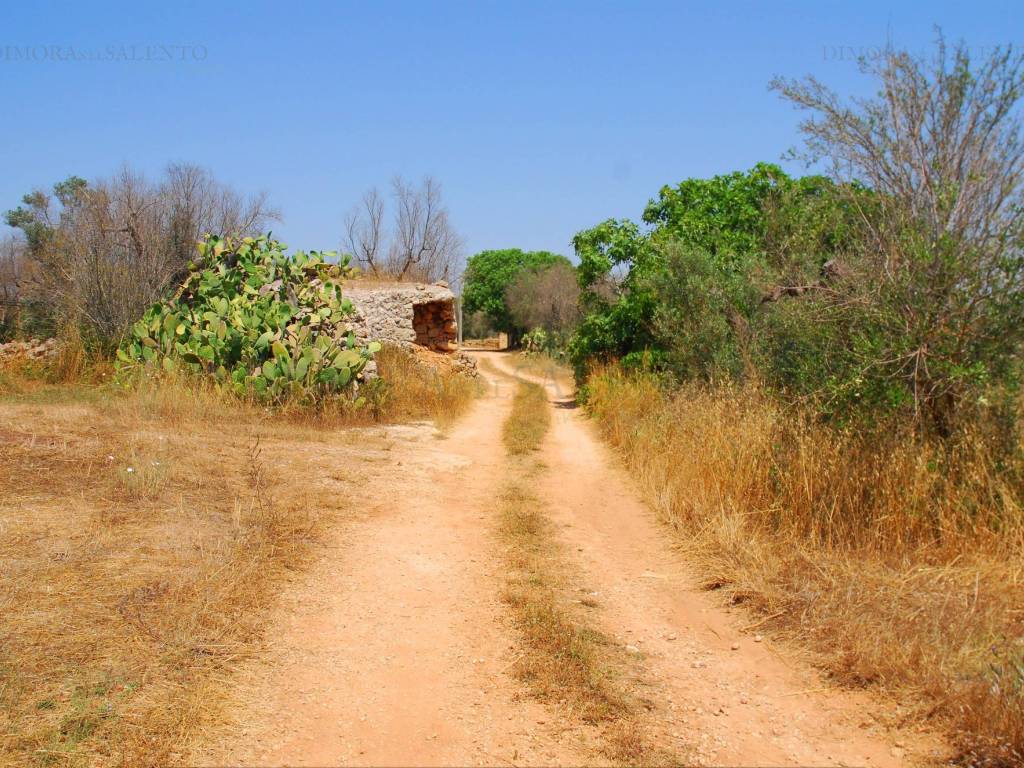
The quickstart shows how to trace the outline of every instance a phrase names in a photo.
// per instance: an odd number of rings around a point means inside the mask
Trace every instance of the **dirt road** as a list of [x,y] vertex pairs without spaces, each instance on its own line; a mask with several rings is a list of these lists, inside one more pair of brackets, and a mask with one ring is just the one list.
[[[428,425],[367,429],[349,472],[319,481],[325,493],[345,493],[368,500],[359,515],[341,528],[317,566],[291,585],[272,619],[270,654],[247,669],[236,685],[235,725],[193,760],[207,764],[278,765],[418,764],[435,765],[579,765],[599,762],[590,729],[529,698],[508,671],[516,656],[516,640],[505,620],[499,597],[503,577],[493,536],[495,496],[505,464],[499,430],[508,411],[516,373],[506,355],[482,353],[507,375],[488,374],[491,389],[467,417],[443,436]],[[914,763],[937,745],[923,735],[890,733],[879,721],[884,707],[864,696],[830,690],[814,672],[785,650],[742,630],[743,617],[729,613],[696,588],[697,578],[671,549],[668,536],[637,498],[628,480],[579,410],[568,407],[550,381],[554,419],[542,456],[546,467],[541,494],[580,582],[576,587],[594,597],[598,627],[639,657],[650,739],[682,761],[711,765],[845,765],[896,766]]]

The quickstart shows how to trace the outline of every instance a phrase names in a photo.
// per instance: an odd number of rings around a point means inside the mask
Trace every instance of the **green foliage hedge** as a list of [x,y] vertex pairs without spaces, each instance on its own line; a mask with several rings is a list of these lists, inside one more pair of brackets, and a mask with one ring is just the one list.
[[[865,235],[864,219],[876,215],[880,195],[854,183],[840,185],[820,176],[793,178],[774,165],[760,164],[749,171],[667,185],[646,208],[642,225],[626,220],[608,220],[574,237],[584,316],[568,347],[580,383],[596,360],[617,360],[625,366],[652,369],[675,381],[756,380],[789,400],[812,404],[820,416],[834,423],[884,423],[898,415],[929,422],[929,428],[942,435],[954,410],[965,420],[982,416],[1009,424],[1022,377],[1019,350],[1023,300],[1019,291],[998,303],[993,287],[1006,278],[996,276],[988,286],[961,261],[945,253],[943,242],[926,247],[908,223],[892,274],[880,275],[875,242]],[[928,390],[914,384],[923,377],[913,370],[923,348],[928,350]],[[959,320],[978,302],[986,306],[971,323]],[[963,279],[943,278],[958,290],[936,288],[938,276],[963,275]],[[1020,254],[1011,248],[1006,261],[1014,270]],[[923,401],[937,413],[925,413]]]
[[482,312],[488,316],[497,330],[511,332],[516,330],[506,302],[506,292],[517,276],[527,269],[548,266],[558,263],[571,264],[564,256],[545,251],[524,251],[513,248],[481,251],[468,259],[462,296],[464,313]]
[[[617,359],[628,365],[655,366],[684,379],[740,376],[758,354],[751,348],[754,326],[761,324],[766,313],[759,297],[777,281],[799,283],[813,280],[825,262],[846,248],[851,237],[851,212],[834,192],[834,183],[820,176],[792,178],[775,165],[760,163],[750,170],[703,179],[688,179],[673,187],[665,186],[646,208],[640,225],[628,220],[609,220],[577,234],[573,243],[580,262],[578,270],[586,314],[570,344],[570,355],[581,379],[594,359]],[[767,369],[782,374],[768,362]]]
[[280,243],[265,236],[236,240],[211,236],[198,245],[198,256],[180,290],[171,298],[153,305],[135,325],[117,353],[122,369],[134,369],[140,366],[160,366],[164,371],[208,375],[234,393],[276,402],[288,399],[314,402],[349,388],[379,345],[357,348],[345,322],[353,307],[342,295],[341,283],[348,261],[330,262],[335,253],[301,252],[288,256]]

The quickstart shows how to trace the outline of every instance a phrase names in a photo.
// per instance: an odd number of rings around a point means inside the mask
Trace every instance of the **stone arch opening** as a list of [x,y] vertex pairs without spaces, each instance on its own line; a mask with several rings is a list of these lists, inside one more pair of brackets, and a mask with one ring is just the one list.
[[415,343],[428,348],[447,351],[455,347],[457,339],[457,325],[455,320],[454,305],[453,301],[446,299],[413,304],[413,328],[415,332]]

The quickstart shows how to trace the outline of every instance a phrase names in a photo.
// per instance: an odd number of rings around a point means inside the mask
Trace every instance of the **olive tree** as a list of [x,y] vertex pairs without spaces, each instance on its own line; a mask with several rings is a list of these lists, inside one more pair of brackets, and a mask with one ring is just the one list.
[[542,328],[550,334],[563,337],[575,328],[579,315],[579,288],[574,268],[566,261],[560,260],[543,266],[527,268],[520,272],[506,289],[506,303],[513,322],[519,327],[529,329]]

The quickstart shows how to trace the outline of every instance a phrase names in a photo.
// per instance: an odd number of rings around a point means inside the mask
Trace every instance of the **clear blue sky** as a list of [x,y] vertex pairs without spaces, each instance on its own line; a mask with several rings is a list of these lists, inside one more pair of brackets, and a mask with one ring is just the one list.
[[[665,3],[643,2],[370,3],[278,2],[238,3],[7,3],[0,17],[0,81],[5,109],[0,124],[0,210],[15,206],[23,193],[75,174],[89,178],[110,174],[125,162],[156,177],[169,160],[199,163],[242,191],[266,190],[286,217],[276,231],[294,248],[338,248],[344,211],[371,185],[385,186],[395,172],[414,179],[430,172],[442,182],[448,206],[469,251],[508,246],[569,252],[572,234],[607,217],[637,216],[662,184],[748,167],[760,160],[778,161],[783,151],[799,142],[796,114],[765,87],[772,76],[813,73],[843,92],[865,92],[852,53],[892,43],[926,51],[936,25],[978,49],[1024,38],[1020,3],[920,3]],[[146,46],[184,46],[185,61],[62,61],[38,47],[58,46],[78,52],[142,50]]]

